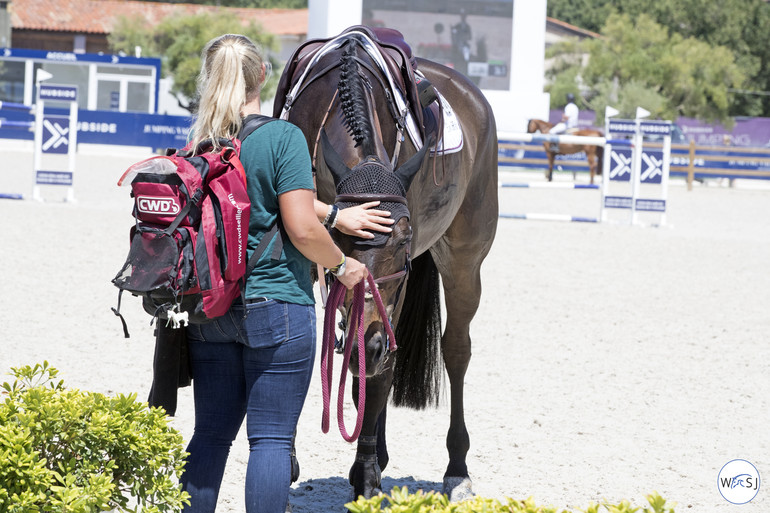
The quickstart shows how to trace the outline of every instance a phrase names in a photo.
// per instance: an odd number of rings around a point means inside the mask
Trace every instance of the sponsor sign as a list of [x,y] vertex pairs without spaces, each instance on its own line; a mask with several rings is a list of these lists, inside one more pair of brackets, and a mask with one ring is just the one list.
[[658,212],[666,212],[666,200],[660,199],[647,199],[637,198],[636,201],[635,208],[637,211]]
[[671,123],[662,121],[643,121],[641,124],[641,130],[643,134],[648,135],[669,136],[671,133]]
[[[640,130],[643,135],[652,135],[665,136],[671,134],[671,123],[666,121],[642,121],[640,124]],[[636,120],[611,119],[609,122],[609,131],[614,134],[636,134]]]
[[38,170],[36,173],[36,185],[56,185],[73,186],[73,173],[65,171],[48,171]]
[[63,101],[77,101],[77,86],[67,85],[59,85],[40,83],[38,94],[40,100]]
[[636,134],[636,122],[633,120],[619,120],[611,119],[609,123],[609,131],[614,134]]
[[67,154],[69,150],[69,116],[43,116],[43,132],[41,149],[43,153],[58,154]]
[[663,173],[663,151],[652,151],[648,150],[642,152],[640,182],[647,184],[661,184]]
[[626,182],[630,181],[631,176],[632,154],[632,150],[630,149],[612,149],[611,154],[609,178],[614,181]]
[[604,204],[605,208],[626,209],[631,209],[633,203],[631,197],[621,196],[605,196],[604,200]]

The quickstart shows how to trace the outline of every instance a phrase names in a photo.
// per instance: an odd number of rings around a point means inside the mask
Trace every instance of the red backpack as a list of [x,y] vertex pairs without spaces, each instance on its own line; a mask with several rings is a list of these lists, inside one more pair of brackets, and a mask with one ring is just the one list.
[[[190,323],[204,323],[224,314],[242,292],[246,276],[250,275],[257,261],[279,229],[277,221],[265,235],[247,265],[246,256],[250,211],[245,172],[239,158],[241,141],[272,118],[256,115],[247,117],[237,139],[220,141],[220,149],[213,152],[211,140],[202,140],[194,153],[189,145],[181,150],[168,150],[166,156],[153,157],[131,165],[118,182],[118,186],[131,184],[131,195],[134,199],[133,215],[136,221],[130,232],[131,245],[126,262],[112,281],[119,289],[117,308],[111,309],[122,320],[125,337],[129,336],[125,321],[119,311],[123,290],[142,297],[144,309],[155,318],[166,319],[174,328]],[[278,258],[283,247],[280,238],[273,251],[273,257]]]

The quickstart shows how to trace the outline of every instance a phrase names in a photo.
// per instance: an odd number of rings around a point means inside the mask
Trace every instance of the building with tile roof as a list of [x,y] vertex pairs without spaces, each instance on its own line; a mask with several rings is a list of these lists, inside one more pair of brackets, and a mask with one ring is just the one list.
[[[19,49],[48,53],[44,59],[49,62],[51,53],[73,60],[80,54],[95,55],[109,53],[107,39],[119,18],[141,16],[150,25],[156,24],[168,16],[221,10],[232,11],[245,22],[256,21],[279,38],[281,49],[276,56],[280,60],[286,61],[291,54],[312,32],[314,37],[325,37],[359,21],[329,10],[332,1],[339,8],[341,3],[334,0],[310,0],[310,9],[267,9],[233,8],[181,3],[161,3],[132,0],[0,0],[0,48],[4,48],[6,60],[10,60],[9,51],[18,53]],[[519,52],[508,63],[507,78],[502,88],[484,89],[496,112],[501,112],[499,127],[517,126],[530,117],[543,117],[548,105],[548,95],[543,92],[544,47],[564,39],[595,37],[599,35],[551,18],[545,19],[545,0],[530,0],[513,4],[513,40],[511,51]],[[9,101],[31,101],[35,85],[30,83],[31,68],[38,65],[28,59],[22,64],[16,63],[13,71],[7,66],[0,79],[0,93]],[[106,71],[97,69],[101,79],[97,92],[90,91],[89,108],[102,109],[113,105],[107,93],[112,94],[122,102],[128,102],[128,95],[107,90]],[[159,98],[157,103],[142,101],[143,108],[162,113],[175,113],[165,100],[168,79],[161,79],[156,86],[160,93],[149,90]],[[342,8],[346,14],[354,13],[356,0],[346,0]],[[316,26],[322,17],[328,22],[321,27],[321,34]],[[325,8],[326,19],[318,13]],[[311,11],[314,17],[311,24],[309,17]],[[540,30],[545,27],[545,39]],[[123,83],[131,78],[121,77]],[[127,109],[132,111],[130,101]]]
[[589,38],[594,39],[603,37],[595,32],[587,30],[551,17],[546,17],[546,48],[553,44],[567,40],[580,40]]
[[[256,20],[269,32],[277,36],[281,42],[282,53],[291,51],[306,38],[308,22],[308,9],[274,9],[230,8],[196,4],[147,2],[131,0],[0,0],[0,16],[5,12],[10,28],[10,44],[6,43],[0,46],[64,52],[87,53],[109,52],[107,38],[120,16],[131,17],[140,16],[153,26],[168,16],[225,10],[236,13],[246,23]],[[3,25],[0,20],[0,40]]]

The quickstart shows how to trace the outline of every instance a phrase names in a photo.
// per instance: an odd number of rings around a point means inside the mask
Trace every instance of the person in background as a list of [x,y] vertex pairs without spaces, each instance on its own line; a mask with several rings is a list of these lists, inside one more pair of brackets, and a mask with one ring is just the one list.
[[[567,103],[564,109],[561,121],[551,128],[548,133],[554,135],[564,133],[578,128],[579,113],[579,109],[575,103],[575,95],[569,92],[566,96]],[[559,153],[559,146],[558,141],[554,143],[551,143],[550,148],[552,152]]]
[[[189,455],[181,483],[191,497],[187,512],[214,512],[230,448],[245,418],[250,450],[246,473],[245,497],[246,513],[283,513],[287,506],[290,483],[290,454],[293,437],[310,382],[316,347],[316,321],[310,269],[312,261],[330,270],[344,286],[351,288],[369,275],[365,265],[343,254],[320,221],[334,214],[353,233],[371,229],[390,230],[384,216],[372,213],[374,204],[344,213],[315,200],[310,158],[304,136],[296,126],[277,119],[260,127],[243,140],[240,157],[246,171],[251,207],[247,248],[249,258],[269,227],[279,218],[284,229],[283,248],[277,261],[272,258],[273,239],[246,280],[245,301],[237,300],[225,315],[209,323],[186,327],[192,369],[195,412],[194,432],[187,448]],[[198,88],[200,107],[193,126],[192,147],[204,139],[234,138],[239,132],[246,116],[260,114],[260,93],[267,72],[263,55],[251,40],[242,35],[227,34],[211,40],[203,49]]]
[[566,96],[567,103],[564,109],[561,121],[555,125],[550,129],[549,134],[560,134],[578,128],[579,113],[579,109],[575,103],[575,95],[569,92]]
[[453,53],[453,58],[454,68],[462,73],[467,75],[468,71],[468,64],[471,58],[471,52],[472,30],[467,20],[467,15],[464,8],[460,10],[460,22],[450,27]]

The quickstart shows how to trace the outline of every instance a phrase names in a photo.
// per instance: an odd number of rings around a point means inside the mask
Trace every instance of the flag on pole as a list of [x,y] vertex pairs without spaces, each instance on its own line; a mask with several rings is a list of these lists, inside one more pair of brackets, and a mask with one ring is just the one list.
[[39,68],[36,72],[36,82],[40,82],[45,81],[53,77],[54,76],[50,73],[46,71],[41,68]]

